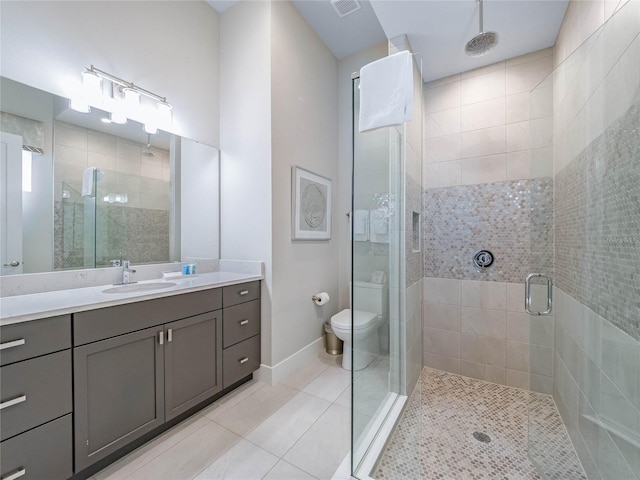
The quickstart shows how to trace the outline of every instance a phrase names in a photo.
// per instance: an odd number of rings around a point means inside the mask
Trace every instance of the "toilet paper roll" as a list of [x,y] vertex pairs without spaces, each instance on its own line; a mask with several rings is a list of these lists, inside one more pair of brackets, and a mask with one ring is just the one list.
[[318,293],[312,297],[313,301],[318,305],[323,305],[329,302],[330,298],[328,293],[326,292],[322,292]]

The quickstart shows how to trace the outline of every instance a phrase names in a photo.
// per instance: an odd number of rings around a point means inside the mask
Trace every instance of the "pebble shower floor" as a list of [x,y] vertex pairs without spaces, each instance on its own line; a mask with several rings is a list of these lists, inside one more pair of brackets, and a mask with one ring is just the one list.
[[[587,480],[585,474],[551,396],[499,385],[424,367],[421,377],[421,384],[416,389],[373,475],[376,480],[407,480],[456,479],[465,480],[488,479],[530,479]],[[489,443],[474,438],[476,431],[490,436]]]

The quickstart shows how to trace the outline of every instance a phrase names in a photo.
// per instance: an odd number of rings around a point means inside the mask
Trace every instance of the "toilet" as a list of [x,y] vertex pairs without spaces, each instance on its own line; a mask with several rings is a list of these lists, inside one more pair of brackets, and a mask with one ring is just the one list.
[[353,293],[355,300],[350,302],[353,312],[353,330],[356,337],[355,342],[356,348],[352,366],[352,320],[351,309],[345,309],[331,317],[331,326],[337,337],[344,341],[342,367],[347,370],[360,370],[368,366],[379,353],[379,341],[378,328],[385,318],[387,310],[387,301],[386,284],[356,281],[353,285]]

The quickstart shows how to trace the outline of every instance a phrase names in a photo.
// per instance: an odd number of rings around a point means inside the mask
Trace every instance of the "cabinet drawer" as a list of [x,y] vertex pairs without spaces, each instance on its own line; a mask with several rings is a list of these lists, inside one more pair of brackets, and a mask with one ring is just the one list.
[[256,335],[233,346],[223,350],[223,388],[227,387],[250,374],[260,367],[260,336]]
[[40,320],[31,321],[0,327],[0,365],[4,365],[69,348],[71,344],[71,324],[70,315],[64,315]]
[[[63,480],[69,478],[73,475],[72,466],[72,424],[71,413],[51,422],[2,442],[0,446],[0,478],[15,478],[21,480]],[[20,477],[16,476],[24,471]]]
[[255,300],[250,302],[244,303],[234,306],[225,308],[223,315],[223,346],[226,348],[237,343],[260,333],[260,300]]
[[74,314],[74,336],[73,345],[77,346],[125,334],[177,320],[220,309],[222,305],[222,290],[218,288],[138,302],[82,312]]
[[256,282],[245,283],[223,287],[223,306],[226,307],[246,302],[260,298],[260,281],[254,281]]
[[72,377],[71,350],[65,350],[60,352],[47,355],[1,367],[0,372],[1,396],[0,401],[6,406],[0,410],[0,438],[3,440],[23,432],[72,411],[72,391],[71,387]]

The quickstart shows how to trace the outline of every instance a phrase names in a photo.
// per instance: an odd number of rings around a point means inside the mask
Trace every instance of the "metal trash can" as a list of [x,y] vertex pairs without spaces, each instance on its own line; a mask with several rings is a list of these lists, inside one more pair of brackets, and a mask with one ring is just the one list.
[[333,355],[341,355],[343,352],[343,341],[339,339],[333,330],[331,325],[328,321],[324,323],[324,328],[326,335],[326,353]]

